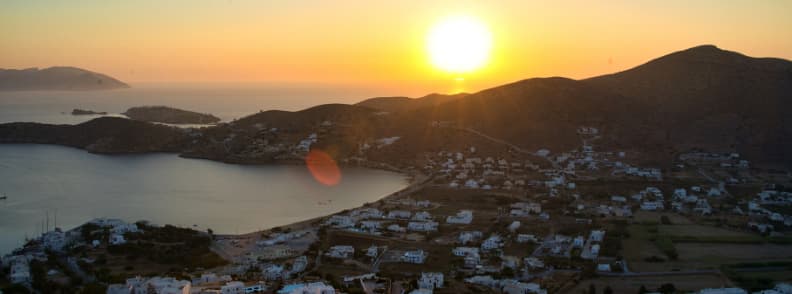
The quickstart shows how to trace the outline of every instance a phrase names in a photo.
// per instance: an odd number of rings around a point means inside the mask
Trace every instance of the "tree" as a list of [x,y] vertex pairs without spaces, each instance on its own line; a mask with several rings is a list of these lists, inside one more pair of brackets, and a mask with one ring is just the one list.
[[589,285],[588,294],[596,294],[596,289],[594,285],[592,284]]
[[610,286],[606,286],[603,291],[603,294],[613,294],[613,291],[611,287]]
[[674,293],[676,290],[674,284],[670,283],[665,283],[667,284],[663,284],[658,288],[658,292],[664,293],[665,294],[670,293]]

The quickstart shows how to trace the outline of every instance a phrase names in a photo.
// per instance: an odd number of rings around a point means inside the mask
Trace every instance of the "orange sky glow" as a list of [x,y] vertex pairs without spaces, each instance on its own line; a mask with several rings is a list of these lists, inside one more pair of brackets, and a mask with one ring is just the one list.
[[[739,51],[752,56],[770,56],[792,59],[792,1],[540,1],[257,1],[229,0],[215,1],[159,0],[123,1],[81,0],[71,1],[11,1],[4,1],[0,10],[0,68],[18,68],[69,65],[105,73],[131,83],[158,82],[307,82],[378,85],[404,90],[398,94],[438,92],[471,91],[530,77],[559,76],[582,78],[623,70],[664,54],[702,44],[714,44],[724,49]],[[464,82],[456,81],[457,76],[431,66],[426,51],[426,37],[432,25],[442,18],[454,14],[470,15],[486,25],[492,35],[491,57],[484,66],[465,75]]]

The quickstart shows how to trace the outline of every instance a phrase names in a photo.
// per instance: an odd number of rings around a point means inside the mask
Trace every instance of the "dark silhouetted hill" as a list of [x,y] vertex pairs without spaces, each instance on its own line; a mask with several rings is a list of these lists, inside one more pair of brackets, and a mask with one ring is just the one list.
[[420,98],[398,97],[380,97],[368,99],[355,104],[356,105],[380,110],[390,112],[398,112],[418,109],[420,108],[434,106],[462,98],[468,95],[467,93],[451,94],[453,95],[438,94],[434,93]]
[[165,106],[143,106],[139,107],[132,107],[122,114],[134,120],[174,124],[211,124],[219,122],[221,119],[213,115],[184,110]]
[[0,69],[0,91],[5,90],[15,91],[28,90],[102,90],[122,88],[128,88],[128,85],[118,80],[106,75],[74,67],[51,67],[43,69],[33,68],[17,70],[18,69]]

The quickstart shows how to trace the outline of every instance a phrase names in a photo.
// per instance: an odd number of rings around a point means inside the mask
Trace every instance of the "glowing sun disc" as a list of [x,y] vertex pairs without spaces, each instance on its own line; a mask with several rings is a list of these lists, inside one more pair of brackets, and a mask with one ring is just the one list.
[[480,68],[488,61],[492,44],[492,35],[486,26],[475,18],[464,16],[454,16],[443,20],[432,27],[428,35],[427,42],[427,47],[431,63],[438,68],[453,73],[465,73]]

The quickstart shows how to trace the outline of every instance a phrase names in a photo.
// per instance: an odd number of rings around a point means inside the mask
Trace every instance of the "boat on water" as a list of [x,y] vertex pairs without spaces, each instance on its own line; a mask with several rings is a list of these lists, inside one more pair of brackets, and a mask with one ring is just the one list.
[[3,195],[0,195],[0,200],[6,200],[8,198],[5,194],[1,194]]

